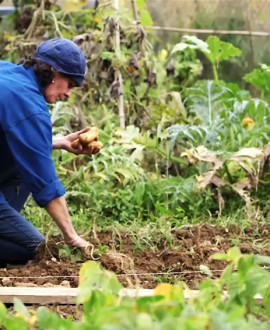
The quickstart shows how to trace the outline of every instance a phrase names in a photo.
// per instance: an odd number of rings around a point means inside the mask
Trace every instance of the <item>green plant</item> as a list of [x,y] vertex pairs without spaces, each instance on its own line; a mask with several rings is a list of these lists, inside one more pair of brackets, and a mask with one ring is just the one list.
[[184,36],[182,42],[174,46],[172,53],[185,50],[187,48],[195,49],[201,51],[208,59],[211,63],[213,72],[214,80],[216,83],[219,81],[218,72],[218,68],[221,62],[235,56],[241,56],[241,50],[235,47],[230,43],[222,41],[216,36],[209,36],[205,42],[193,36]]
[[259,89],[261,93],[260,97],[263,99],[267,96],[268,96],[270,89],[269,90],[270,74],[270,68],[269,66],[265,64],[261,64],[259,69],[254,69],[252,72],[248,73],[242,78],[247,82]]
[[[235,90],[234,86],[228,85],[216,84],[212,81],[200,81],[190,88],[186,90],[184,100],[188,116],[189,124],[177,124],[173,125],[168,128],[171,142],[171,148],[178,147],[180,154],[184,147],[196,147],[200,145],[206,146],[213,150],[220,150],[220,153],[224,153],[238,150],[242,147],[262,147],[268,142],[269,136],[267,128],[269,117],[269,105],[264,101],[257,99],[253,99],[249,94],[243,93],[239,90]],[[248,120],[254,124],[246,124],[247,119]]]
[[155,288],[153,296],[147,297],[124,297],[119,295],[122,287],[114,274],[101,268],[97,263],[90,261],[84,263],[80,271],[78,304],[83,304],[83,317],[75,321],[70,318],[64,319],[45,307],[39,307],[36,313],[32,315],[20,301],[16,300],[14,306],[14,313],[8,313],[4,304],[0,303],[0,324],[6,329],[26,329],[30,327],[41,329],[104,329],[108,328],[127,329],[149,329],[154,328],[167,329],[202,330],[207,328],[212,329],[220,329],[220,326],[234,330],[241,328],[249,330],[255,329],[264,330],[269,329],[270,311],[270,288],[269,284],[270,276],[268,271],[260,267],[260,265],[270,265],[269,257],[241,254],[238,248],[231,248],[227,254],[217,254],[213,256],[214,259],[225,260],[230,263],[223,272],[220,279],[211,279],[205,280],[201,283],[198,295],[194,296],[183,283],[179,282],[174,284],[162,283]]

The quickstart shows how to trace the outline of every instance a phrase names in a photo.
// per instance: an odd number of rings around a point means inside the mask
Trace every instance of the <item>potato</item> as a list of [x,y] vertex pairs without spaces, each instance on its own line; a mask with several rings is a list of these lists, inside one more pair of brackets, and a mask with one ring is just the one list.
[[98,141],[99,137],[99,133],[98,128],[94,127],[91,127],[88,131],[79,135],[78,139],[74,140],[72,143],[72,147],[75,149],[79,149],[80,145],[81,145],[83,149],[88,149],[92,148],[97,149],[101,149],[103,145],[102,142]]
[[103,145],[102,142],[98,141],[93,141],[88,144],[88,148],[91,148],[89,147],[97,149],[101,149]]
[[86,146],[93,141],[97,141],[99,137],[99,133],[98,128],[94,127],[91,127],[89,131],[86,132],[79,135],[79,140],[82,145],[82,146]]

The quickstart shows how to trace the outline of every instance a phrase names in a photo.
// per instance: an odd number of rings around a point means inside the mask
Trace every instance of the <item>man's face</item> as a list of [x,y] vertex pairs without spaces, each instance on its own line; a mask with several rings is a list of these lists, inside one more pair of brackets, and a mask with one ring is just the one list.
[[56,71],[54,71],[53,70],[54,74],[53,82],[45,88],[44,92],[44,96],[46,100],[46,102],[51,104],[56,102],[59,101],[66,101],[70,98],[71,92],[71,90],[75,87],[76,87],[75,83],[67,77]]

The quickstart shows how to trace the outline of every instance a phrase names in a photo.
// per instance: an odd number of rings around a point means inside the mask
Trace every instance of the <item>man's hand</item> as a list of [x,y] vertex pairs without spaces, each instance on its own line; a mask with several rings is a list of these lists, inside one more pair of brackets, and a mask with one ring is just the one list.
[[72,142],[78,139],[79,135],[86,132],[91,128],[87,127],[81,130],[63,137],[55,138],[53,142],[53,148],[56,149],[63,149],[75,154],[78,155],[80,154],[93,155],[97,154],[100,150],[100,148],[92,147],[85,149],[80,145],[76,149],[72,146]]
[[79,236],[77,235],[74,239],[70,240],[65,240],[65,243],[71,246],[81,248],[85,248],[89,246],[89,242],[88,242]]

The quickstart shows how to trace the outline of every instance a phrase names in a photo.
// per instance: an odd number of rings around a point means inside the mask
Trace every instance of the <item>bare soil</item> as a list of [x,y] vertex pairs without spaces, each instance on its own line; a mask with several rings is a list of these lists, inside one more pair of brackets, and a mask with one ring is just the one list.
[[[165,239],[158,242],[154,251],[146,249],[140,252],[134,251],[134,242],[129,234],[123,233],[117,238],[109,231],[99,233],[93,238],[88,238],[94,247],[101,246],[108,246],[108,252],[100,256],[99,261],[103,267],[116,273],[121,283],[128,288],[138,285],[143,288],[153,288],[162,281],[171,282],[182,280],[192,289],[196,289],[201,281],[207,277],[200,269],[200,265],[208,266],[212,271],[214,277],[219,277],[227,262],[213,260],[209,257],[216,253],[225,253],[231,247],[237,245],[243,253],[251,253],[265,255],[269,255],[270,241],[270,226],[259,229],[247,229],[241,233],[237,227],[232,227],[228,230],[207,225],[202,225],[175,229],[172,235],[174,240],[170,245]],[[5,286],[53,286],[58,285],[74,287],[78,287],[78,277],[81,264],[93,255],[93,250],[88,252],[88,257],[84,255],[79,261],[73,261],[69,258],[61,258],[59,254],[59,245],[52,240],[39,255],[38,260],[30,262],[23,266],[14,266],[0,269],[0,285]]]

